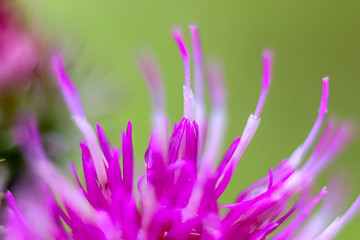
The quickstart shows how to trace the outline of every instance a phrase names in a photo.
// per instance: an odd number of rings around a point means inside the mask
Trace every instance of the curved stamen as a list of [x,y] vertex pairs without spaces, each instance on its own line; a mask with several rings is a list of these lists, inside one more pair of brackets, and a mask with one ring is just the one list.
[[194,99],[193,94],[191,88],[190,65],[189,55],[183,38],[182,33],[180,29],[174,29],[173,32],[173,37],[178,46],[184,64],[184,68],[185,84],[183,88],[184,102],[184,117],[190,120],[193,120],[195,115],[194,112]]
[[157,114],[161,114],[165,115],[165,93],[164,89],[163,80],[159,68],[153,55],[149,53],[144,53],[138,57],[137,62],[138,67],[140,70],[147,85],[152,98],[154,115]]
[[[314,164],[324,152],[325,151],[327,150],[329,142],[330,142],[334,135],[337,130],[338,127],[334,119],[330,119],[326,125],[325,129],[317,143],[312,153],[309,158],[308,158],[304,164],[301,169],[305,171],[309,170],[311,166],[315,165]],[[292,154],[297,154],[300,156],[296,151],[301,151],[301,146]],[[291,162],[294,167],[294,162]],[[293,161],[293,159],[291,159],[293,156],[289,160]]]
[[297,216],[292,222],[291,224],[287,226],[287,227],[277,234],[272,238],[273,240],[290,239],[296,230],[305,220],[308,217],[312,210],[315,206],[323,197],[327,192],[326,187],[323,187],[319,194],[314,198],[313,198],[307,206],[302,209],[301,210]]
[[153,54],[147,52],[142,54],[137,58],[137,64],[139,68],[148,87],[152,100],[153,104],[153,108],[152,121],[154,132],[154,137],[160,143],[156,145],[161,148],[162,154],[165,158],[167,150],[168,124],[166,113],[165,94],[163,80],[159,69]]
[[[194,66],[194,72],[195,88],[195,92],[197,108],[197,116],[199,111],[202,113],[204,112],[204,85],[203,64],[203,57],[201,43],[198,27],[195,25],[190,25],[189,28],[191,33],[192,47]],[[198,109],[201,108],[203,109]],[[201,117],[203,116],[198,116]]]
[[190,66],[190,64],[189,56],[183,37],[182,33],[180,29],[174,29],[173,32],[173,37],[177,44],[182,58],[184,63],[184,68],[185,82],[185,86],[189,88],[191,88]]
[[68,106],[73,115],[73,116],[77,116],[85,118],[85,114],[77,91],[71,80],[68,76],[63,65],[63,57],[59,54],[54,57],[53,62],[53,70],[57,78],[58,83]]
[[222,67],[217,63],[211,63],[206,69],[208,83],[209,87],[212,106],[212,111],[211,111],[208,123],[208,130],[205,149],[201,162],[211,167],[212,167],[218,156],[221,148],[221,144],[223,140],[225,131],[224,128],[226,120],[226,93],[224,83],[224,79]]
[[309,149],[316,137],[316,136],[320,129],[327,111],[328,96],[329,88],[329,79],[330,78],[327,77],[323,78],[323,87],[321,101],[319,109],[319,113],[316,121],[312,129],[307,138],[304,142],[302,147],[304,152],[305,152]]
[[334,178],[330,179],[329,185],[328,189],[330,189],[321,206],[317,212],[311,216],[311,217],[297,234],[294,240],[310,239],[314,239],[337,217],[340,212],[341,208],[345,205],[348,193],[347,184],[344,180],[342,176],[337,176]]
[[203,56],[200,36],[197,25],[191,25],[189,27],[191,35],[192,46],[192,50],[194,69],[195,96],[195,113],[196,111],[195,119],[199,126],[198,153],[199,158],[202,153],[205,142],[206,129],[206,121],[204,101],[204,84],[203,61]]
[[83,110],[79,96],[73,84],[70,79],[67,75],[64,67],[61,55],[56,55],[53,60],[53,70],[57,79],[59,86],[70,109],[73,115],[75,121],[78,126],[83,134],[89,146],[94,163],[95,168],[98,180],[101,187],[105,190],[105,186],[107,185],[107,176],[106,169],[108,166],[108,162],[107,162],[98,142],[96,135],[90,124],[87,120]]
[[322,153],[318,158],[317,161],[313,161],[313,165],[311,167],[306,163],[301,171],[306,171],[311,176],[316,177],[319,172],[324,169],[326,165],[328,165],[336,156],[340,154],[353,138],[354,137],[353,126],[348,122],[344,122],[334,134]]
[[269,87],[271,83],[272,67],[273,64],[272,59],[272,54],[271,52],[267,50],[268,51],[264,51],[262,56],[263,60],[263,70],[262,85],[262,89],[260,97],[255,111],[254,116],[259,117],[260,114],[264,103],[266,99]]
[[290,163],[295,167],[299,164],[300,164],[303,157],[307,152],[313,143],[323,123],[325,116],[327,112],[328,97],[329,89],[329,79],[330,78],[327,77],[323,78],[323,83],[322,94],[320,103],[319,112],[318,116],[309,134],[304,142],[292,155],[289,160]]
[[336,218],[320,235],[314,240],[325,240],[334,238],[343,226],[344,225],[349,222],[354,215],[359,211],[360,207],[360,196],[358,196],[354,203],[351,206],[345,213],[343,216]]
[[262,89],[261,93],[254,115],[251,114],[244,129],[241,139],[239,143],[225,168],[224,168],[223,172],[218,179],[216,186],[216,188],[222,189],[220,192],[220,196],[229,182],[231,177],[237,166],[244,153],[252,139],[258,127],[260,121],[259,116],[263,105],[267,95],[268,89],[270,85],[271,81],[272,63],[272,54],[268,51],[263,51],[263,68]]

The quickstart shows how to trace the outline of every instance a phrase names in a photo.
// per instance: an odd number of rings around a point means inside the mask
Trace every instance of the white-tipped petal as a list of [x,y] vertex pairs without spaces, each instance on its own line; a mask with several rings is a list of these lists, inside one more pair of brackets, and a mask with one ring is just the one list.
[[289,160],[290,163],[295,167],[299,165],[303,159],[304,155],[308,152],[309,148],[311,147],[319,132],[323,123],[327,110],[328,97],[329,87],[328,83],[329,79],[328,77],[324,78],[323,79],[323,86],[322,95],[320,103],[319,112],[318,116],[309,134],[304,142],[292,155]]

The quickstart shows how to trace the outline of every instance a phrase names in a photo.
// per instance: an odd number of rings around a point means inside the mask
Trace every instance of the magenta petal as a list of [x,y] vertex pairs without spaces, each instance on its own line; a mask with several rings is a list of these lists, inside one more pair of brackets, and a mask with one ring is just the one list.
[[85,114],[81,103],[80,98],[75,87],[68,76],[64,68],[62,56],[60,54],[56,56],[55,56],[53,60],[53,70],[55,74],[57,77],[58,83],[66,101],[74,116],[79,116],[84,118]]
[[87,196],[89,203],[90,203],[96,208],[108,208],[108,204],[104,197],[97,181],[96,173],[95,170],[93,162],[91,158],[90,152],[88,148],[85,144],[79,144],[82,149],[83,167],[84,175],[86,183],[87,191]]
[[100,144],[105,157],[109,163],[111,161],[112,157],[111,147],[105,134],[103,130],[99,124],[96,124],[97,131]]
[[123,174],[125,190],[129,193],[133,192],[132,191],[133,183],[133,163],[134,159],[133,155],[132,136],[132,127],[131,122],[129,122],[127,127],[126,134],[124,131],[122,138],[122,142],[123,162]]

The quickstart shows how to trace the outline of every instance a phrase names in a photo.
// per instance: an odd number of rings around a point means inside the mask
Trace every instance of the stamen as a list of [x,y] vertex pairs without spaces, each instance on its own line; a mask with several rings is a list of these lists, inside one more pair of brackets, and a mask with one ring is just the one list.
[[197,25],[190,25],[189,28],[191,33],[192,47],[193,60],[194,68],[195,92],[195,110],[196,114],[195,119],[199,126],[198,151],[198,157],[200,157],[202,153],[205,142],[206,128],[206,121],[204,101],[204,85],[203,62],[203,56],[202,52],[201,41]]
[[254,116],[259,117],[260,114],[264,103],[265,102],[269,87],[271,83],[272,67],[273,63],[272,59],[273,57],[271,52],[269,51],[264,51],[263,54],[263,70],[262,85],[262,89],[260,97],[255,111]]
[[224,168],[216,184],[216,188],[218,188],[218,196],[220,196],[223,192],[227,186],[239,162],[248,146],[252,139],[257,129],[259,124],[259,120],[256,116],[252,115],[250,115],[242,135],[241,139],[227,164]]
[[206,145],[202,159],[201,163],[205,164],[212,168],[219,154],[223,140],[225,131],[224,128],[226,120],[226,96],[224,84],[224,80],[222,68],[218,63],[211,63],[206,69],[209,88],[212,105],[212,110],[210,114],[209,120],[207,137],[206,141]]
[[319,109],[319,113],[316,121],[312,129],[307,138],[304,142],[302,147],[304,152],[304,153],[309,149],[316,137],[320,129],[327,111],[328,93],[328,82],[329,78],[327,77],[323,79],[323,87],[321,101]]
[[[213,166],[219,153],[224,135],[224,127],[226,119],[226,111],[225,107],[226,97],[224,83],[223,71],[219,64],[213,63],[206,68],[213,108],[209,119],[209,123],[206,146],[204,153],[199,155],[201,156],[200,165],[201,163],[198,181],[193,190],[187,206],[182,213],[183,219],[190,219],[197,210],[203,195],[204,182],[208,178],[211,171],[213,171]],[[194,62],[196,58],[201,58],[201,51],[196,54],[194,52]],[[201,131],[200,136],[201,138]]]
[[[327,146],[332,139],[334,134],[337,129],[337,127],[336,123],[334,119],[330,119],[326,125],[325,129],[321,136],[312,153],[308,160],[304,164],[301,169],[305,171],[307,171],[321,155],[327,148]],[[297,149],[301,150],[301,146]],[[292,153],[295,154],[297,153]]]
[[324,201],[319,209],[311,218],[312,219],[307,220],[305,224],[302,228],[296,235],[295,240],[310,239],[315,239],[320,233],[324,231],[329,224],[335,219],[340,212],[342,207],[347,202],[347,198],[348,194],[347,184],[344,179],[340,174],[336,176],[331,178],[330,180],[328,189],[330,190]]
[[345,213],[342,217],[339,217],[334,220],[315,240],[322,240],[333,239],[343,226],[344,225],[349,222],[354,215],[359,211],[360,205],[360,196],[358,196],[354,203],[351,206]]
[[[252,139],[258,127],[260,121],[259,116],[263,105],[266,98],[269,87],[271,82],[272,62],[272,54],[268,51],[263,51],[263,68],[262,89],[261,93],[254,115],[250,115],[250,116],[245,127],[240,141],[232,156],[228,163],[225,167],[222,174],[220,176],[216,185],[221,189],[225,189],[230,180],[230,179],[244,153]],[[222,194],[222,191],[219,192]]]
[[165,95],[163,83],[163,79],[160,72],[159,68],[153,55],[149,53],[143,53],[137,60],[137,64],[149,89],[152,98],[153,104],[153,108],[154,114],[165,114]]
[[190,65],[189,56],[185,43],[183,39],[182,33],[180,29],[176,29],[174,30],[173,31],[173,37],[177,44],[182,58],[184,63],[185,84],[183,88],[184,102],[184,117],[190,120],[193,120],[195,115],[194,112],[194,99],[193,94],[191,88]]
[[305,165],[303,169],[307,171],[309,175],[314,177],[322,170],[339,154],[340,154],[353,138],[354,133],[353,132],[352,126],[349,122],[344,122],[339,128],[327,145],[324,151],[318,159],[309,169],[306,169],[307,165]]
[[203,57],[202,49],[201,45],[200,34],[199,36],[198,26],[196,25],[190,25],[189,28],[190,29],[192,42],[193,50],[194,61],[195,61],[198,63],[202,63]]
[[342,224],[346,222],[349,222],[354,215],[359,211],[360,205],[360,195],[359,195],[352,205],[350,207],[344,214],[341,218]]
[[153,134],[153,141],[151,142],[156,142],[158,144],[153,144],[153,147],[160,147],[159,151],[160,150],[164,159],[166,159],[168,140],[168,120],[166,115],[165,98],[165,94],[163,80],[159,69],[153,54],[147,52],[142,54],[138,59],[137,63],[139,68],[143,75],[143,77],[148,86],[149,91],[151,95],[153,106],[152,122],[154,131]]
[[173,37],[177,44],[182,58],[184,63],[185,82],[185,86],[189,88],[191,88],[190,68],[190,66],[189,55],[183,38],[182,33],[180,29],[174,29],[173,32]]
[[95,168],[100,186],[104,189],[107,184],[107,178],[106,169],[108,166],[108,164],[98,142],[96,135],[94,131],[91,126],[87,120],[81,104],[80,98],[77,92],[75,87],[72,83],[70,79],[67,75],[63,64],[61,55],[55,55],[53,62],[53,69],[61,90],[68,105],[73,115],[75,121],[78,126],[86,139],[93,159]]
[[308,205],[301,210],[297,216],[292,222],[291,224],[287,226],[287,227],[272,238],[273,239],[275,240],[290,239],[296,230],[305,220],[308,217],[312,210],[315,206],[323,197],[327,192],[326,187],[323,187],[319,194],[314,198],[312,199]]
[[74,116],[78,116],[83,117],[85,118],[85,114],[78,94],[75,87],[68,76],[65,70],[63,63],[63,59],[62,55],[59,54],[54,57],[53,62],[53,70],[56,76],[61,90],[70,110]]
[[203,107],[204,97],[204,87],[203,66],[203,57],[201,43],[198,28],[196,25],[192,25],[190,26],[189,26],[191,34],[192,46],[193,51],[194,69],[195,88],[196,104],[200,106],[198,107]]
[[313,143],[323,123],[323,121],[327,111],[328,98],[329,86],[329,79],[330,78],[327,77],[323,78],[323,86],[321,99],[320,103],[319,112],[318,116],[309,134],[304,142],[292,155],[289,160],[289,161],[294,167],[298,166],[301,162],[303,158],[303,157],[307,152]]
[[222,108],[225,106],[227,98],[226,97],[226,92],[224,84],[225,80],[224,75],[223,68],[221,64],[215,61],[207,65],[206,69],[206,73],[207,79],[209,86],[211,101],[213,108]]

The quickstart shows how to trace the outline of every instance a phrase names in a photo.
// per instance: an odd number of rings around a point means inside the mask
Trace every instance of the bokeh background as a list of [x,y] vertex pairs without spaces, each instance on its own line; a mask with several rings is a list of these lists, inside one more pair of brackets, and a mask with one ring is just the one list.
[[[170,33],[173,26],[181,26],[188,40],[187,24],[195,23],[199,25],[203,42],[203,48],[207,59],[219,59],[224,65],[228,95],[228,124],[223,149],[241,134],[250,113],[254,111],[260,91],[260,82],[262,71],[261,53],[264,48],[271,48],[275,54],[275,64],[272,87],[261,117],[261,124],[222,200],[229,203],[242,188],[264,175],[281,160],[289,156],[308,134],[316,117],[321,94],[321,78],[330,75],[330,91],[329,116],[336,116],[339,120],[350,119],[360,128],[360,1],[353,0],[283,1],[240,1],[186,0],[182,1],[156,0],[148,1],[112,0],[100,1],[90,0],[34,1],[22,0],[18,2],[25,7],[28,17],[63,51],[69,65],[70,73],[79,90],[91,122],[99,122],[115,145],[120,144],[120,133],[126,126],[127,121],[131,120],[134,127],[133,135],[135,154],[139,168],[143,168],[143,156],[146,149],[150,130],[150,115],[151,107],[146,87],[134,63],[136,53],[145,48],[153,51],[158,59],[165,81],[167,97],[167,107],[171,123],[178,121],[182,114],[182,97],[183,71],[181,59]],[[360,191],[360,142],[357,138],[345,153],[341,155],[321,177],[318,190],[334,172],[349,183],[348,207]],[[71,148],[65,155],[69,159],[80,161],[80,153],[76,150],[81,137],[64,108],[59,107],[65,125],[69,123],[74,135],[68,143]],[[337,239],[359,239],[360,215],[343,230]]]

